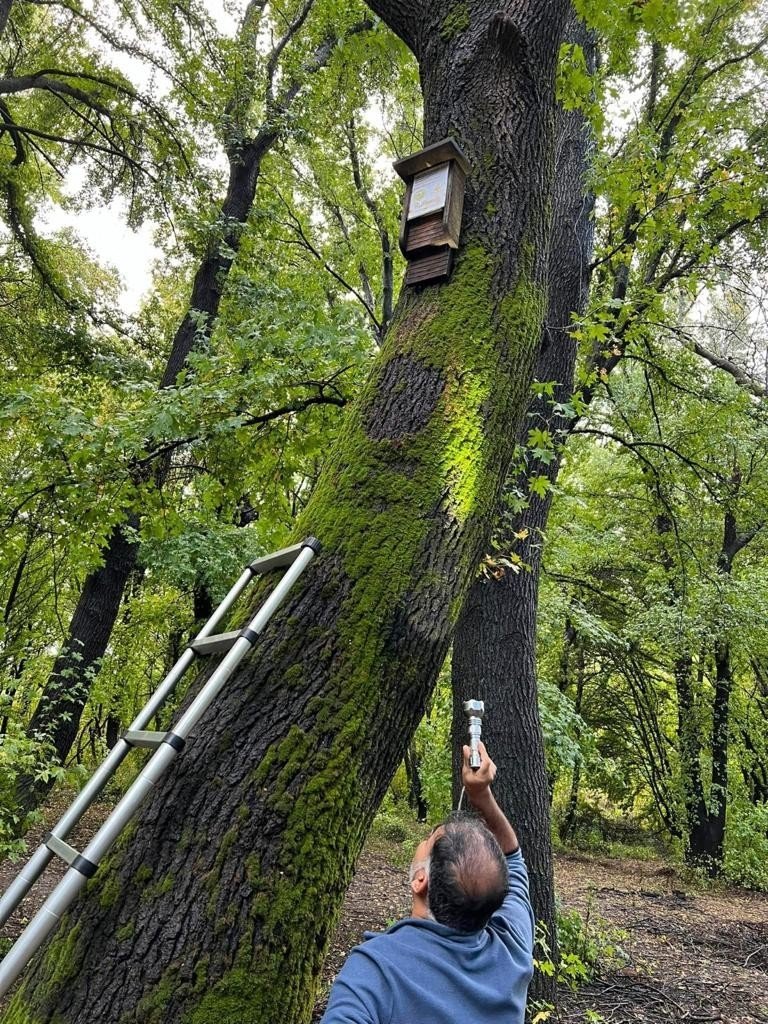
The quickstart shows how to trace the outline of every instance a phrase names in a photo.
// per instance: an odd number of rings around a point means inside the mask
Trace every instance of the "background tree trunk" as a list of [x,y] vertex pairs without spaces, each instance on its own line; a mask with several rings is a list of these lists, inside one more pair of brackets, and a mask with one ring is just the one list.
[[[101,660],[107,648],[117,617],[127,581],[137,562],[139,545],[137,539],[138,517],[132,515],[126,523],[116,525],[104,550],[102,564],[87,576],[68,628],[67,638],[47,681],[26,732],[30,736],[43,736],[50,740],[58,763],[64,763],[79,730],[80,720]],[[276,132],[270,132],[260,145],[250,144],[231,158],[229,188],[220,213],[221,224],[229,225],[222,239],[215,239],[196,273],[189,308],[176,332],[160,387],[172,386],[194,346],[209,338],[217,317],[224,285],[239,245],[240,236],[253,204],[262,158],[276,139]],[[17,783],[17,800],[22,814],[32,810],[44,799],[55,780],[22,775]],[[164,458],[155,469],[153,480],[156,486],[162,486],[170,469],[170,461]],[[147,483],[145,472],[136,482],[140,486]]]
[[[126,525],[114,527],[105,550],[103,565],[88,575],[70,624],[68,641],[56,660],[40,699],[27,727],[27,734],[32,737],[43,736],[53,745],[59,763],[63,763],[77,737],[82,712],[89,695],[93,676],[98,670],[98,663],[106,651],[127,582],[136,562],[136,548],[135,531],[138,526],[138,519],[133,516]],[[23,811],[32,810],[54,783],[23,774],[17,783],[17,797]]]
[[[572,781],[565,813],[559,829],[560,840],[565,842],[572,836],[576,823],[583,762],[580,756],[574,763],[572,777]],[[585,680],[585,662],[583,645],[579,637],[576,642],[575,658],[576,662],[576,688],[574,700],[574,710],[577,715],[581,715],[582,710]],[[581,728],[577,726],[574,731],[574,739],[578,743],[581,736]]]
[[463,244],[450,283],[405,292],[369,381],[347,419],[299,527],[320,537],[326,549],[267,633],[256,655],[237,672],[219,706],[201,724],[164,788],[149,802],[134,832],[62,926],[11,1005],[5,1024],[129,1021],[234,1024],[308,1020],[326,945],[368,826],[427,703],[488,535],[513,443],[525,412],[546,303],[548,205],[553,175],[554,71],[568,3],[506,2],[491,14],[484,0],[472,0],[458,19],[454,3],[370,3],[397,31],[414,42],[424,87],[426,142],[454,135],[475,170],[469,178]]
[[[728,637],[720,636],[714,646],[715,676],[711,734],[709,744],[712,766],[709,799],[701,801],[697,815],[689,820],[688,851],[689,860],[694,864],[705,868],[710,876],[715,877],[721,873],[723,864],[728,798],[728,752],[731,726],[730,715],[730,699],[733,686],[733,671]],[[727,508],[724,517],[723,539],[718,564],[718,572],[724,577],[730,577],[733,570],[733,562],[737,553],[750,542],[761,528],[739,535],[735,513]],[[730,481],[737,494],[741,483],[740,470],[737,466]]]
[[[546,926],[553,955],[557,958],[555,902],[550,829],[550,797],[539,711],[536,666],[536,623],[543,540],[551,502],[550,493],[544,499],[531,495],[528,507],[513,517],[501,514],[495,536],[503,551],[514,549],[528,566],[524,570],[474,582],[455,633],[452,666],[454,697],[454,778],[458,780],[458,756],[466,735],[466,718],[461,707],[466,699],[475,698],[486,701],[485,742],[500,770],[495,785],[498,799],[518,830],[530,874],[535,917]],[[531,403],[516,439],[524,445],[532,428],[548,431],[555,440],[568,423],[555,409],[554,402],[568,403],[572,393],[577,346],[569,331],[573,314],[582,313],[586,305],[593,240],[592,207],[585,181],[592,150],[590,133],[581,113],[560,111],[558,119],[556,180],[552,195],[554,216],[549,253],[549,304],[536,367],[536,380],[557,383],[554,399],[538,398]],[[589,67],[594,67],[594,40],[572,13],[565,38],[583,46]],[[527,475],[538,472],[555,481],[561,460],[557,451],[549,465],[542,464],[511,480],[509,485],[527,492]],[[557,981],[537,972],[531,991],[532,998],[555,1002]]]

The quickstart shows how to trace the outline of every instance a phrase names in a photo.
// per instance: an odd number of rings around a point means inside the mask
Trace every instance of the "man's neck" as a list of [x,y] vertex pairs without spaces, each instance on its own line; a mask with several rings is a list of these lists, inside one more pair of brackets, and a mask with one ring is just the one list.
[[412,900],[411,917],[420,919],[431,920],[432,916],[425,900],[415,895]]

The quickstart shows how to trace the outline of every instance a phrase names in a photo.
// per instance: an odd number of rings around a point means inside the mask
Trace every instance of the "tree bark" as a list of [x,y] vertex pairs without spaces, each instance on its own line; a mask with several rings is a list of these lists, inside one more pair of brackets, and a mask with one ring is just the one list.
[[[701,768],[701,758],[702,748],[699,727],[699,716],[698,703],[692,683],[693,663],[690,654],[682,654],[674,662],[673,674],[675,681],[678,718],[678,750],[685,820],[682,827],[690,832],[691,823],[699,821],[706,816],[706,803]],[[672,568],[665,565],[668,575]],[[690,848],[690,840],[686,849],[687,856]]]
[[[119,609],[126,583],[135,565],[136,542],[123,526],[117,526],[112,530],[105,552],[103,564],[87,577],[71,622],[69,640],[56,660],[41,697],[27,727],[28,736],[43,738],[52,745],[61,764],[69,752],[78,734],[81,714],[89,694],[92,678],[106,649]],[[17,783],[17,799],[23,810],[28,811],[42,799],[52,784],[24,774]],[[139,524],[134,517],[127,525],[133,531]]]
[[764,721],[768,716],[768,675],[764,664],[759,657],[752,657],[750,661],[755,684],[753,709],[746,721],[742,723],[740,731],[743,744],[749,756],[742,761],[741,770],[751,803],[756,804],[768,801],[768,757],[766,757],[766,738],[762,727]]
[[702,802],[699,813],[689,821],[688,853],[690,862],[705,869],[710,877],[716,877],[721,873],[724,853],[728,788],[728,752],[730,729],[730,697],[733,681],[729,644],[723,640],[715,645],[715,690],[712,713],[711,757],[712,763],[712,777],[708,802]]
[[[730,733],[730,698],[733,685],[733,673],[728,638],[720,636],[714,645],[715,689],[712,707],[712,726],[710,748],[712,770],[708,801],[702,800],[697,814],[689,820],[688,847],[688,858],[691,863],[704,868],[712,878],[721,873],[723,863],[728,795],[728,752]],[[732,573],[734,556],[753,538],[754,534],[739,535],[734,513],[727,508],[724,518],[723,539],[718,564],[718,572],[728,578]],[[731,482],[737,492],[741,482],[738,469],[734,472]]]
[[[516,550],[528,568],[475,582],[467,599],[455,634],[452,665],[454,696],[454,779],[458,779],[458,756],[467,731],[461,704],[470,697],[485,700],[487,714],[483,728],[487,746],[499,769],[496,784],[497,797],[518,831],[530,874],[535,918],[546,926],[553,957],[557,959],[556,922],[550,828],[550,800],[543,739],[539,718],[536,664],[536,622],[543,539],[551,503],[551,493],[541,499],[531,494],[529,506],[511,520],[503,518],[496,534],[503,550]],[[531,427],[547,430],[554,438],[568,424],[553,404],[571,399],[577,346],[569,331],[573,313],[582,313],[586,304],[593,237],[591,205],[585,182],[591,151],[590,134],[580,113],[561,111],[558,118],[556,180],[552,195],[554,218],[549,251],[549,304],[537,362],[536,380],[557,383],[554,399],[538,398],[532,402],[516,439],[524,445]],[[583,46],[589,64],[594,61],[594,42],[574,16],[570,17],[566,38]],[[531,991],[532,998],[555,1002],[557,981],[537,972]],[[557,452],[550,464],[535,467],[554,482],[561,458]],[[527,490],[527,474],[510,482],[518,489]]]
[[0,37],[4,34],[10,14],[11,8],[13,4],[13,0],[0,0]]
[[331,454],[298,529],[318,536],[326,548],[262,640],[257,655],[235,674],[219,706],[205,718],[164,788],[150,799],[133,834],[60,929],[9,1009],[5,1024],[115,1020],[230,1024],[308,1021],[324,951],[367,828],[425,708],[490,529],[513,443],[526,410],[546,301],[548,206],[553,174],[554,73],[567,1],[502,3],[501,24],[484,0],[471,0],[466,19],[452,20],[453,3],[407,4],[406,19],[418,9],[427,143],[453,135],[471,162],[462,248],[450,283],[404,291],[382,352]]
[[[566,809],[559,831],[561,841],[567,841],[573,833],[576,824],[582,769],[582,759],[578,758],[573,767],[572,781]],[[585,681],[585,670],[584,649],[582,643],[578,639],[576,653],[576,690],[574,704],[574,712],[581,716]],[[577,743],[580,738],[581,731],[578,727],[575,731],[575,739]]]
[[418,821],[423,822],[427,820],[428,808],[424,798],[419,771],[419,759],[413,741],[406,750],[404,760],[408,789],[408,802]]

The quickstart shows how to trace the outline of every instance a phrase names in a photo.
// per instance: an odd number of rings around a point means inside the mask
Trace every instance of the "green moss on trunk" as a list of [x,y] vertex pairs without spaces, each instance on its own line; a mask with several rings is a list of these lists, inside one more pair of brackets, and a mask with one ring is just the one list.
[[462,2],[457,4],[444,19],[440,29],[440,35],[443,41],[449,41],[459,34],[467,30],[470,26],[471,21],[469,8],[467,4]]
[[[310,1015],[307,993],[312,992],[339,906],[373,809],[365,805],[359,782],[363,750],[376,739],[369,734],[382,673],[386,671],[386,623],[419,584],[418,561],[428,540],[432,512],[440,506],[462,529],[489,516],[505,440],[500,426],[509,418],[511,404],[527,398],[529,367],[545,307],[545,295],[532,280],[532,253],[525,249],[516,289],[498,303],[493,300],[494,259],[477,246],[463,253],[452,282],[401,313],[378,369],[346,423],[342,440],[303,518],[302,529],[323,536],[325,551],[341,557],[345,576],[354,583],[341,615],[341,649],[345,653],[323,698],[314,700],[312,732],[293,727],[284,739],[272,747],[252,776],[253,785],[269,789],[268,803],[284,817],[279,870],[262,874],[257,861],[248,866],[253,889],[250,925],[244,931],[238,960],[184,1019],[187,1024],[269,1024],[277,1020],[306,1021]],[[446,383],[425,428],[396,439],[372,439],[364,426],[386,364],[403,354],[440,370]],[[471,545],[463,569],[468,581],[473,570]],[[291,977],[285,976],[284,963],[292,964]],[[455,619],[460,600],[449,614]]]

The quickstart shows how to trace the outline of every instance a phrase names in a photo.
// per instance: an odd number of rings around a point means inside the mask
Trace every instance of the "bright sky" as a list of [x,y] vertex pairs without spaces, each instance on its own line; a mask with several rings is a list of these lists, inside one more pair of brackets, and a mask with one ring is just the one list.
[[[66,227],[71,228],[101,262],[118,270],[122,284],[120,306],[128,314],[136,313],[151,286],[152,266],[159,253],[152,241],[156,224],[147,222],[134,232],[127,225],[125,202],[117,200],[107,206],[77,212],[65,210],[52,204],[38,219],[37,228],[43,234],[49,234]],[[206,0],[206,6],[222,32],[233,35],[246,7],[246,0]],[[123,54],[113,54],[112,59],[140,86],[146,74],[141,63]],[[82,178],[82,173],[75,169],[65,183],[64,189],[72,195],[76,192]]]
[[131,230],[126,223],[124,204],[119,200],[106,207],[94,208],[79,212],[70,212],[52,205],[41,220],[40,227],[45,234],[70,226],[102,264],[107,264],[117,269],[123,285],[120,300],[121,309],[130,314],[137,312],[144,295],[150,287],[152,266],[157,254],[153,241],[154,224],[146,223],[136,231]]

